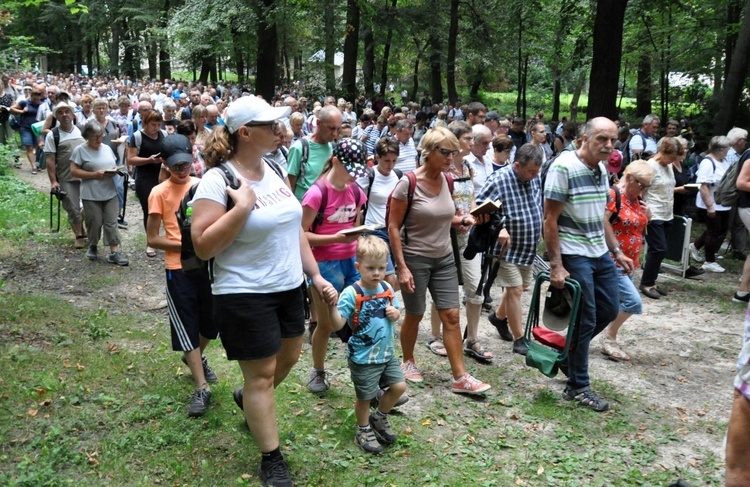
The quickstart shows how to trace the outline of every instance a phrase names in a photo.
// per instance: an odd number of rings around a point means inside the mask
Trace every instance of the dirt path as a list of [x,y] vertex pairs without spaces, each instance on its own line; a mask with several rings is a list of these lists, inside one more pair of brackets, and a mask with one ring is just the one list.
[[[590,372],[595,383],[608,383],[625,401],[634,397],[648,406],[635,417],[641,434],[647,437],[656,417],[674,426],[673,434],[680,438],[663,446],[658,462],[665,468],[693,466],[700,464],[711,454],[723,459],[722,441],[731,406],[734,365],[741,343],[745,306],[728,302],[737,283],[739,263],[734,263],[724,275],[710,275],[703,281],[688,281],[668,276],[659,278],[670,290],[669,297],[656,301],[644,297],[644,314],[631,319],[622,330],[620,342],[634,358],[630,363],[616,363],[602,357],[597,343],[592,346]],[[145,237],[141,220],[141,210],[134,193],[129,191],[127,217],[131,228],[121,231],[124,253],[130,258],[130,266],[121,268],[100,262],[87,262],[82,252],[41,244],[30,252],[0,264],[0,275],[8,289],[20,291],[38,289],[57,294],[81,307],[95,309],[100,306],[122,310],[158,310],[166,306],[163,279],[163,253],[149,260],[145,254]],[[512,355],[508,344],[499,340],[495,331],[483,316],[480,331],[484,344],[497,357],[492,366],[519,370],[525,368],[517,356]],[[46,194],[50,185],[45,174],[33,176],[25,169],[15,171],[22,179]],[[553,391],[561,390],[563,382],[558,378],[550,380],[540,375],[534,380]],[[429,334],[429,321],[427,317],[421,328],[418,349]],[[443,393],[436,388],[422,393]],[[501,293],[496,289],[493,293],[497,301]],[[529,297],[527,292],[524,297],[526,311]]]

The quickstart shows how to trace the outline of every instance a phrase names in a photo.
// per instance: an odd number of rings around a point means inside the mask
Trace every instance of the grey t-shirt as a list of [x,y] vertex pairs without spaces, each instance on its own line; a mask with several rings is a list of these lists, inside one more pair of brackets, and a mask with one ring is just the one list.
[[[453,200],[448,187],[447,181],[444,177],[439,195],[435,195],[425,190],[421,185],[417,183],[412,204],[401,231],[402,243],[404,228],[407,232],[408,242],[402,246],[404,252],[431,258],[440,258],[444,257],[452,252],[450,233],[451,222],[456,211]],[[397,184],[393,192],[393,197],[404,201],[408,201],[408,177],[403,177]]]
[[[105,170],[114,169],[116,165],[116,158],[111,148],[107,145],[102,143],[98,150],[92,150],[87,144],[82,144],[75,148],[71,157],[71,162],[75,164],[85,171],[94,172],[101,170]],[[113,177],[106,177],[103,179],[81,179],[81,199],[95,201],[107,201],[118,196],[117,195],[115,184]]]

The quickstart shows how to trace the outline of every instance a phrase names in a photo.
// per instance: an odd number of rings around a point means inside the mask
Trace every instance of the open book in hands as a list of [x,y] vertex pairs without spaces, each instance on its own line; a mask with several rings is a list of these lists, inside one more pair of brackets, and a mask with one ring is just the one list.
[[362,225],[347,229],[337,232],[345,235],[358,234],[370,232],[385,228],[383,225]]
[[470,214],[475,217],[486,214],[490,214],[500,209],[503,203],[499,200],[491,201],[493,200],[488,200],[483,203],[470,211]]

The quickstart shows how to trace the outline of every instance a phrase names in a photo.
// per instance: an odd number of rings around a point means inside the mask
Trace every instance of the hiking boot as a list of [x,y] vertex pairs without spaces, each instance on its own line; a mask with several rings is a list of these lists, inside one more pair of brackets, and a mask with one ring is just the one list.
[[243,386],[241,386],[236,388],[233,392],[233,398],[236,404],[240,410],[244,410],[243,399]]
[[[202,355],[202,363],[204,375],[206,382],[213,383],[218,382],[218,378],[216,374],[210,366],[209,366],[207,358],[205,355]],[[180,360],[186,365],[188,365],[186,356],[183,354]]]
[[329,388],[326,371],[321,371],[311,370],[309,374],[309,381],[307,385],[308,391],[315,394],[321,394],[326,392]]
[[114,264],[121,266],[129,266],[129,260],[124,257],[122,253],[118,251],[119,252],[114,252],[110,253],[107,259],[108,262]]
[[189,406],[188,413],[188,417],[200,417],[204,415],[208,406],[209,405],[212,393],[210,389],[196,389]]
[[527,355],[528,349],[525,338],[524,339],[523,337],[518,339],[513,342],[513,353],[516,353],[525,356]]
[[705,261],[705,259],[701,254],[699,250],[697,249],[693,243],[692,242],[689,246],[689,251],[691,258],[695,261],[699,263],[701,263]]
[[97,258],[97,246],[93,245],[89,246],[87,251],[86,256],[89,260],[96,260]]
[[588,388],[584,389],[584,390],[574,394],[566,387],[563,393],[563,398],[569,401],[574,400],[580,404],[589,408],[597,412],[605,412],[609,407],[608,401],[598,396],[595,392]]
[[481,382],[466,372],[462,377],[454,381],[451,388],[451,392],[457,393],[474,395],[478,395],[482,394],[491,388],[489,384]]
[[380,453],[383,451],[383,447],[378,441],[374,431],[372,428],[365,429],[359,428],[355,436],[355,442],[361,449],[367,453]]
[[401,368],[405,378],[408,382],[419,383],[423,382],[423,377],[421,373],[417,367],[413,359],[406,361],[401,363]]
[[725,272],[725,268],[722,267],[722,266],[715,262],[707,262],[703,264],[702,268],[706,271],[716,273],[721,273]]
[[[376,396],[371,400],[371,407],[377,407],[385,392],[385,389],[380,389],[376,392]],[[393,407],[398,407],[408,402],[409,398],[407,394],[403,393],[397,400]]]
[[293,487],[293,483],[290,474],[290,469],[288,464],[284,458],[281,456],[274,460],[262,460],[259,471],[259,476],[263,486],[286,487]]
[[505,341],[513,341],[513,336],[509,329],[508,324],[507,318],[500,319],[492,312],[488,317],[488,319],[492,325],[496,328],[499,334],[501,339]]
[[377,413],[369,416],[369,422],[373,430],[379,439],[381,441],[385,444],[392,444],[397,440],[397,436],[393,430],[386,415],[379,418]]

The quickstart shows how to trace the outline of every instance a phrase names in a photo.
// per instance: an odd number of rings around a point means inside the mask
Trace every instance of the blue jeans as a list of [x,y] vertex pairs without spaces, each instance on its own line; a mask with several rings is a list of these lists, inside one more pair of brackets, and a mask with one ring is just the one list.
[[634,284],[633,275],[629,275],[622,273],[622,271],[618,269],[618,285],[620,296],[620,311],[626,313],[638,315],[642,313],[642,299]]
[[589,346],[592,339],[607,327],[609,323],[615,319],[619,311],[618,271],[610,255],[605,253],[602,257],[594,258],[572,255],[562,255],[562,262],[564,267],[569,273],[571,278],[579,282],[582,290],[580,317],[572,349],[569,355],[569,374],[567,386],[570,393],[576,394],[590,387],[590,381],[588,371]]

